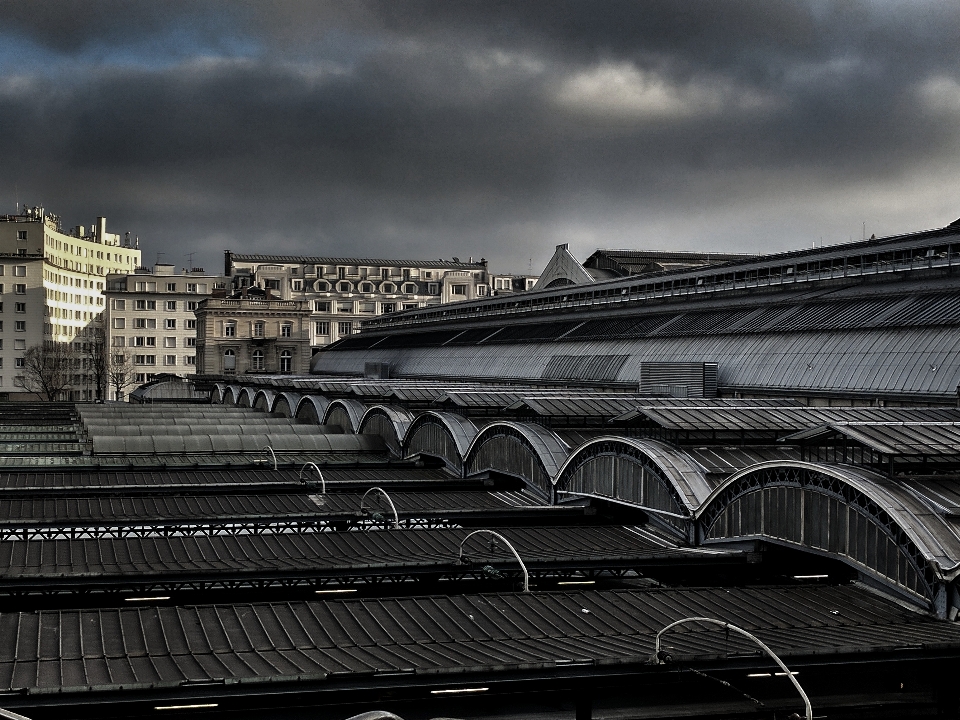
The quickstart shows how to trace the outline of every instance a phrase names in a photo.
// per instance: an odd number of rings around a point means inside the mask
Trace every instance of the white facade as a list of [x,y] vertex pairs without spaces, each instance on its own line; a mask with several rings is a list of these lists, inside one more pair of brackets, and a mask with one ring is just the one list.
[[[103,292],[106,274],[132,272],[140,263],[140,251],[121,241],[121,236],[106,232],[106,220],[100,217],[92,228],[76,227],[68,234],[61,231],[59,218],[39,208],[30,208],[17,215],[0,215],[0,262],[3,266],[0,288],[3,298],[0,329],[0,396],[9,398],[18,393],[26,394],[15,371],[26,349],[46,341],[73,343],[79,351],[88,347],[92,323],[98,322],[105,307]],[[93,400],[96,386],[85,362],[75,373],[73,387],[66,392],[71,400]]]
[[256,286],[270,291],[276,299],[306,301],[310,311],[307,332],[310,346],[315,348],[332,343],[359,330],[360,322],[386,313],[444,303],[475,299],[492,294],[486,260],[462,262],[458,260],[404,261],[346,258],[254,255],[233,254],[229,250],[226,254],[225,271],[235,288]]
[[[195,313],[200,303],[218,289],[223,289],[226,280],[221,276],[207,275],[201,270],[184,271],[177,275],[174,265],[158,264],[150,270],[141,268],[131,275],[112,275],[107,278],[105,323],[109,351],[114,354],[126,353],[134,375],[134,386],[150,381],[160,372],[183,376],[197,373],[197,319]],[[110,388],[110,397],[114,399],[114,389]]]

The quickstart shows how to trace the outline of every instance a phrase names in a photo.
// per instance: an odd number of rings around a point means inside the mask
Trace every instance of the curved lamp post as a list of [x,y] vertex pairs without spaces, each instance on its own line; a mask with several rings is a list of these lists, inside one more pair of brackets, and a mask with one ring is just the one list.
[[813,720],[812,707],[808,697],[790,670],[771,649],[754,635],[745,630],[727,622],[711,618],[699,617],[687,617],[671,623],[666,626],[657,633],[655,640],[654,660],[658,664],[662,662],[660,655],[660,648],[661,636],[667,631],[681,624],[695,622],[714,624],[742,635],[753,641],[780,667],[799,693],[805,704],[805,720]]
[[368,495],[373,492],[378,492],[383,495],[386,499],[393,513],[394,518],[393,525],[393,529],[400,529],[398,514],[395,506],[392,500],[385,490],[379,487],[374,487],[367,490],[361,499],[360,508],[360,512],[364,513],[364,503]]
[[298,474],[298,479],[301,484],[305,484],[306,482],[303,477],[303,472],[307,467],[311,467],[315,471],[322,483],[322,494],[326,493],[325,479],[318,466],[312,462],[308,462],[302,466]]
[[482,533],[491,535],[501,540],[512,553],[518,562],[523,573],[523,592],[529,592],[529,575],[526,567],[519,554],[511,543],[502,535],[498,532],[486,529],[479,529],[471,532],[461,541],[459,551],[457,564],[463,564],[463,547],[467,540],[473,536]]
[[262,452],[269,452],[270,456],[272,459],[273,470],[278,470],[277,462],[277,458],[275,453],[273,449],[270,445],[267,445],[262,448]]

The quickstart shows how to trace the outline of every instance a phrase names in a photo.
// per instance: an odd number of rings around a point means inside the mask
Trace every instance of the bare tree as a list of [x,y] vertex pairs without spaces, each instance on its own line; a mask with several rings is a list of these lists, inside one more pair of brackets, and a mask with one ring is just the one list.
[[129,353],[121,349],[111,349],[107,373],[110,383],[114,390],[116,400],[123,400],[123,390],[134,382],[135,377],[132,366]]
[[26,350],[21,374],[17,376],[21,385],[29,391],[45,396],[48,401],[57,400],[71,384],[71,380],[77,358],[72,344],[52,341],[45,341],[40,344],[32,346]]
[[97,321],[89,326],[89,342],[84,345],[89,361],[89,366],[95,386],[95,399],[101,401],[105,399],[108,382],[111,378],[110,373],[110,361],[108,357],[107,336],[101,322]]

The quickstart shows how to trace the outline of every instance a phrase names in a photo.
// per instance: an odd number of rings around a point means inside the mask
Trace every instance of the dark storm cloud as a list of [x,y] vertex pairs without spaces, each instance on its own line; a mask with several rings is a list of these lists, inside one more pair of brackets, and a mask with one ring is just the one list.
[[882,3],[388,2],[379,3],[109,2],[0,2],[1,39],[21,51],[0,54],[0,148],[8,171],[0,197],[46,203],[74,225],[100,213],[144,238],[145,260],[161,250],[169,261],[194,250],[214,264],[222,249],[434,257],[486,255],[499,270],[526,270],[530,256],[541,266],[553,244],[570,240],[581,256],[594,247],[619,245],[749,250],[770,249],[769,219],[779,218],[777,246],[785,248],[825,235],[838,242],[867,219],[892,232],[949,222],[952,202],[936,179],[956,170],[960,108],[960,60],[951,45],[960,32],[960,11],[947,4]]

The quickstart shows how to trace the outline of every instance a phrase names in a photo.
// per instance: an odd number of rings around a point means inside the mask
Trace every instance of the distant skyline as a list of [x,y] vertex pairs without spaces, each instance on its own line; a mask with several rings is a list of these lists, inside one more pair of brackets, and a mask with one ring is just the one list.
[[561,242],[582,261],[597,248],[769,253],[938,227],[960,218],[960,3],[906,1],[846,2],[673,2],[604,0],[265,2],[257,0],[0,0],[0,213],[41,204],[71,227],[105,214],[110,232],[139,236],[144,263],[166,262],[220,271],[224,252],[399,258],[487,257],[494,272],[539,272]]

